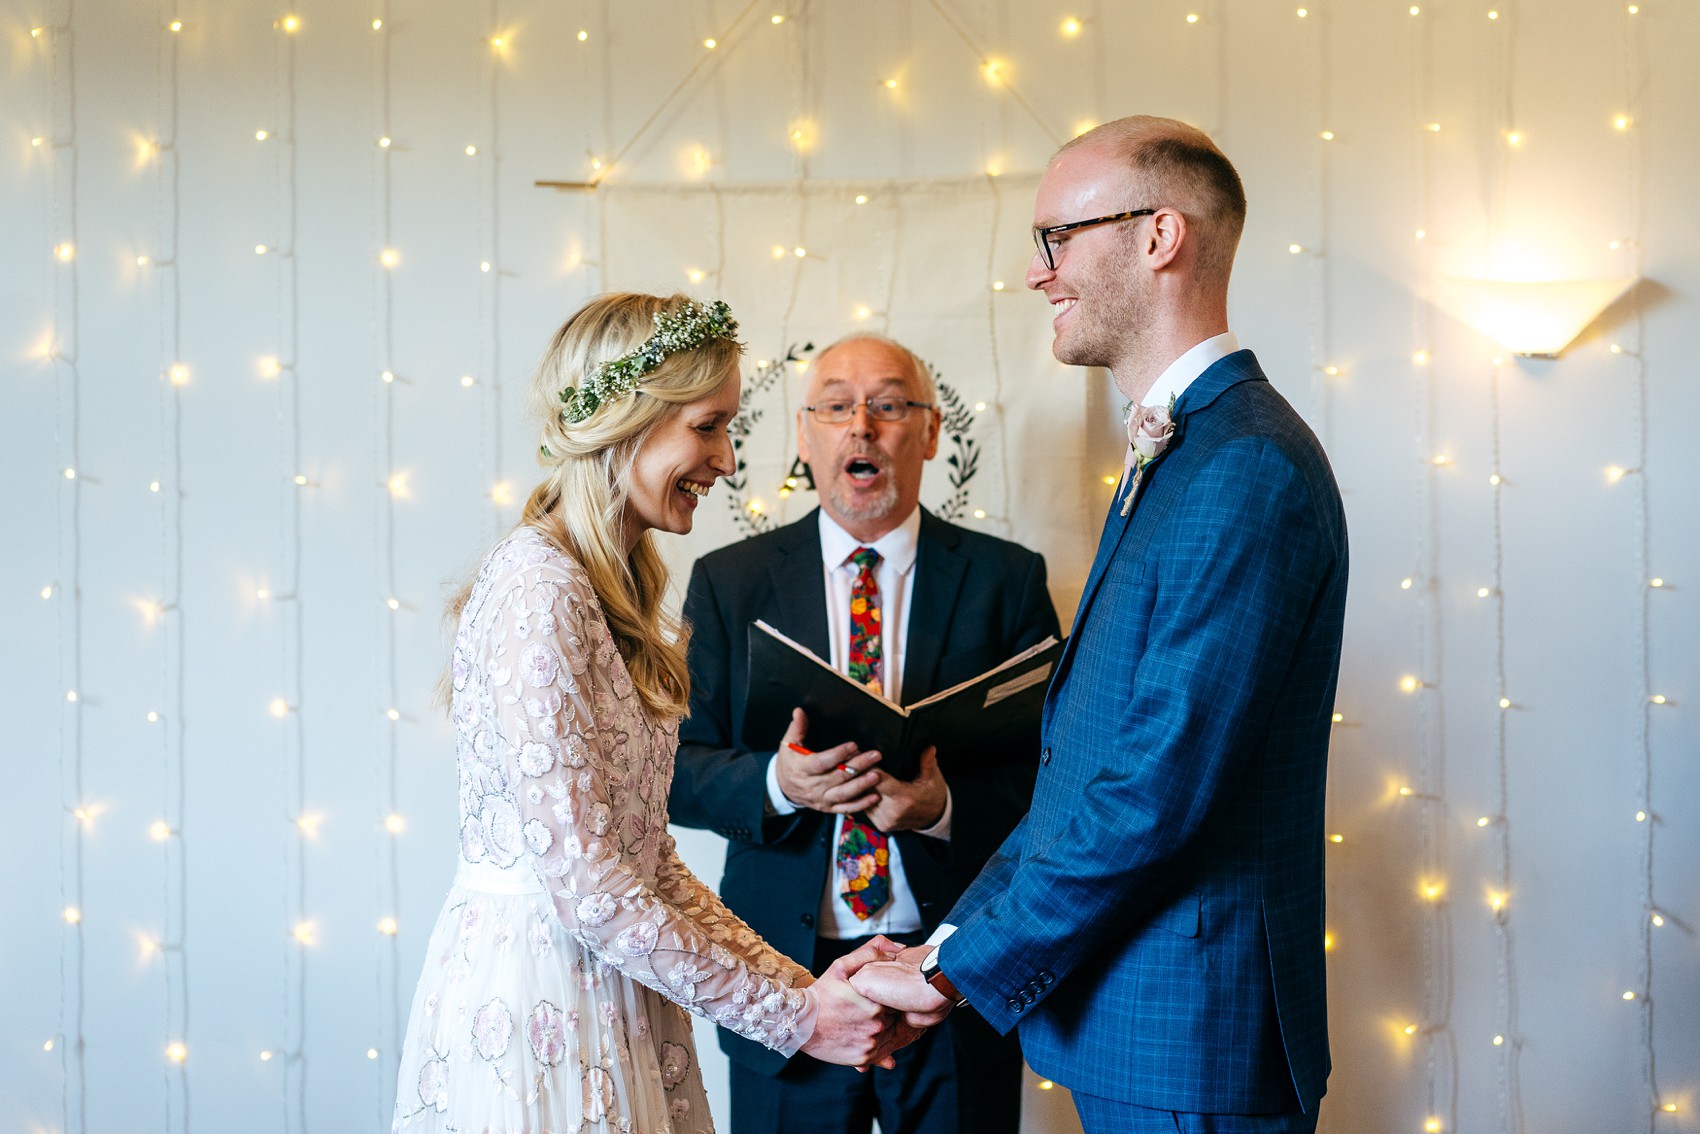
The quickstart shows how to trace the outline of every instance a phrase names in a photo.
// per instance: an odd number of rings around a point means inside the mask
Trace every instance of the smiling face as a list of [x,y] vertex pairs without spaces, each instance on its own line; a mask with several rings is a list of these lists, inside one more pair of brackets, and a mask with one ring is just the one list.
[[[1153,306],[1150,278],[1137,267],[1136,242],[1152,223],[1152,217],[1140,217],[1076,230],[1056,236],[1055,269],[1051,270],[1036,250],[1026,277],[1027,287],[1044,292],[1053,309],[1053,354],[1066,365],[1117,368],[1117,360],[1130,353],[1131,342],[1150,324]],[[1055,158],[1044,174],[1035,200],[1034,227],[1048,227],[1137,209],[1163,207],[1163,201],[1131,200],[1126,163],[1108,145],[1086,145],[1065,150]]]
[[810,466],[825,513],[859,541],[872,542],[898,526],[917,507],[924,464],[937,453],[941,417],[938,411],[912,408],[902,421],[877,421],[868,417],[864,403],[870,398],[889,397],[919,402],[929,397],[908,355],[881,341],[853,339],[833,347],[813,366],[805,405],[841,400],[857,406],[848,422],[825,425],[805,410],[799,412],[799,453]]
[[735,459],[727,426],[738,411],[740,382],[735,370],[712,394],[693,402],[684,403],[664,415],[640,445],[632,464],[625,513],[625,537],[629,549],[646,530],[656,529],[677,534],[690,533],[699,499],[707,494],[716,479],[735,472]]

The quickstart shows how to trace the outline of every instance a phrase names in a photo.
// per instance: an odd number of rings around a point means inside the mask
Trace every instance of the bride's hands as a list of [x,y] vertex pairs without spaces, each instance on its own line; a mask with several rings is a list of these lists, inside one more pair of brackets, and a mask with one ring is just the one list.
[[923,1029],[909,1026],[892,1011],[860,994],[851,986],[851,977],[868,965],[899,955],[903,947],[879,935],[836,961],[812,984],[818,1008],[814,1032],[800,1050],[822,1061],[863,1068],[874,1066],[890,1069],[896,1065],[891,1053],[917,1038]]

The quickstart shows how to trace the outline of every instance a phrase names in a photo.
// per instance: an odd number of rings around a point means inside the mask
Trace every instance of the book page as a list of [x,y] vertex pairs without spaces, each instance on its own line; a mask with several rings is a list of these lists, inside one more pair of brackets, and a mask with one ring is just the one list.
[[[908,707],[912,710],[918,709],[931,703],[946,700],[958,692],[974,685],[992,675],[1020,664],[1055,645],[1057,640],[1053,635],[987,671],[952,687],[932,695]],[[1004,694],[1005,698],[1020,690],[1015,689]],[[1049,667],[1039,667],[1045,670],[1048,676]],[[995,702],[988,700],[987,705]]]
[[820,657],[811,650],[787,636],[763,620],[758,619],[753,624],[769,635],[838,677],[850,686],[879,701],[903,717],[909,716],[909,710],[879,693],[855,681]]

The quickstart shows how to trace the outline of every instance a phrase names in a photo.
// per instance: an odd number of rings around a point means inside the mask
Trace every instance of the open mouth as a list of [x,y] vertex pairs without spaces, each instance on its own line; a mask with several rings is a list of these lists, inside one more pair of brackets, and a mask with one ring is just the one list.
[[692,497],[693,501],[705,497],[709,492],[712,485],[681,478],[675,485],[678,490]]
[[1059,324],[1066,315],[1073,310],[1078,300],[1072,297],[1062,297],[1051,301],[1055,317],[1053,321],[1054,325]]
[[855,484],[868,484],[880,476],[883,470],[873,461],[863,456],[856,456],[849,459],[844,466],[845,473]]

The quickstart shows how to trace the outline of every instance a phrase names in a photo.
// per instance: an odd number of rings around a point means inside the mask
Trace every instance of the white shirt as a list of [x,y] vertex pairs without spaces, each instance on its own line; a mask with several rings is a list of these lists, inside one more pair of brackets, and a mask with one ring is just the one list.
[[1171,398],[1178,400],[1182,393],[1213,364],[1240,349],[1236,336],[1230,331],[1206,339],[1191,348],[1167,367],[1142,399],[1142,404],[1148,407],[1168,407]]
[[[907,618],[913,586],[921,513],[917,507],[902,524],[871,544],[862,544],[821,510],[819,520],[830,645],[828,661],[843,673],[848,671],[849,613],[853,584],[860,570],[848,559],[859,547],[869,546],[882,557],[874,573],[881,601],[881,648],[883,685],[889,700],[900,700],[906,643]],[[890,901],[866,920],[858,919],[839,895],[837,870],[829,870],[820,903],[816,934],[836,939],[919,931],[923,924],[917,903],[907,885],[898,844],[894,838],[889,843]],[[777,760],[769,760],[766,775],[768,800],[775,814],[790,815],[799,809],[779,790]],[[949,840],[953,805],[948,788],[946,802],[940,821],[919,834]],[[846,817],[836,815],[830,847],[834,860]]]

